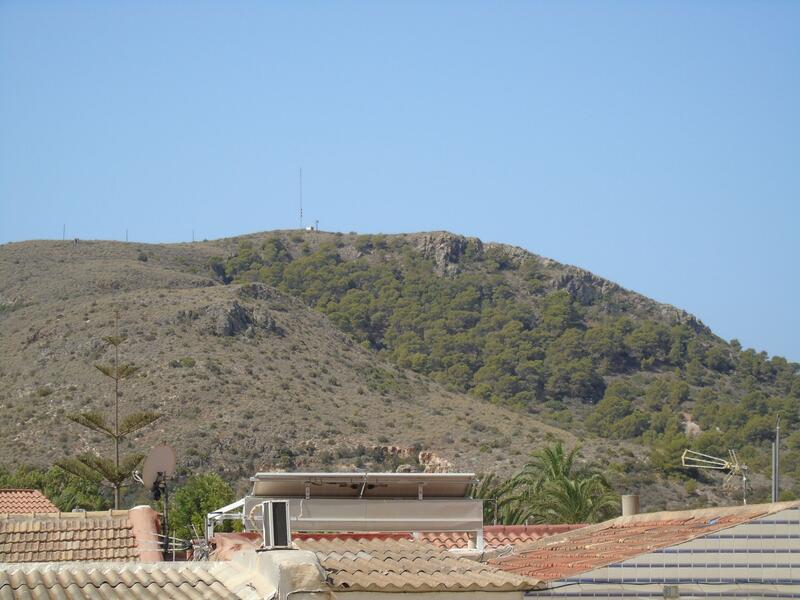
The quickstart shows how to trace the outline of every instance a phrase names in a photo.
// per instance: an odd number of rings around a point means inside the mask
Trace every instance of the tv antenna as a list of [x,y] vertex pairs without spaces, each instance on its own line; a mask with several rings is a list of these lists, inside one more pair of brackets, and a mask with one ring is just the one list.
[[681,463],[683,467],[711,470],[717,470],[727,472],[724,483],[725,486],[735,477],[741,478],[742,484],[742,488],[743,504],[747,505],[747,497],[748,467],[740,462],[734,449],[729,449],[729,459],[725,459],[687,449],[685,449],[681,457]]
[[165,557],[169,551],[170,545],[168,511],[168,479],[175,474],[176,458],[175,451],[169,446],[165,444],[153,448],[145,460],[142,470],[141,480],[144,486],[151,489],[152,498],[157,501],[163,497],[164,515],[164,551]]

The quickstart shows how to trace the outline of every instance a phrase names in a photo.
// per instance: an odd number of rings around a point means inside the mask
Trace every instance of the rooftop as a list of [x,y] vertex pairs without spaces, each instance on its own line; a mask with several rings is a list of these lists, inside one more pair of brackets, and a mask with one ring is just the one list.
[[[461,557],[428,543],[406,538],[408,534],[388,533],[376,533],[355,537],[359,534],[346,534],[340,537],[334,534],[304,535],[292,543],[297,549],[312,552],[324,571],[327,582],[336,591],[362,591],[375,593],[448,591],[453,592],[488,591],[525,591],[539,588],[543,585],[536,579],[505,572],[487,564]],[[240,533],[218,533],[215,537],[217,548],[211,557],[223,561],[236,559],[260,546],[260,535],[253,532]]]
[[[292,538],[295,542],[306,540],[329,541],[358,540],[394,540],[422,541],[444,550],[470,550],[470,536],[468,532],[432,532],[419,534],[418,539],[413,532],[377,532],[292,532]],[[516,546],[529,546],[533,542],[543,537],[564,533],[585,526],[584,524],[556,524],[552,525],[501,525],[484,527],[483,532],[486,552]],[[257,532],[247,532],[234,534],[218,533],[213,540],[216,545],[215,555],[221,559],[226,560],[233,554],[245,548],[257,548],[261,542],[261,535]],[[489,555],[484,555],[483,560]]]
[[54,513],[60,511],[51,501],[38,490],[30,489],[0,489],[0,514],[43,513]]
[[189,562],[157,563],[102,563],[36,563],[24,565],[0,565],[0,598],[109,598],[148,599],[168,597],[177,600],[195,600],[200,597],[209,600],[254,600],[261,597],[246,583],[247,577],[237,565],[230,563]]
[[494,591],[532,590],[542,586],[541,582],[533,578],[505,572],[479,562],[458,557],[428,543],[402,539],[336,539],[307,539],[294,542],[299,549],[314,552],[326,573],[332,588],[340,590],[373,592]]
[[679,511],[669,511],[622,517],[549,537],[516,548],[513,554],[488,561],[507,572],[548,581],[560,579],[612,564],[659,549],[684,543],[691,540],[791,508],[800,507],[800,502],[779,503]]
[[0,515],[0,562],[11,563],[35,562],[159,560],[157,513],[149,507],[142,506],[131,510],[88,512]]
[[[586,525],[580,524],[557,524],[553,525],[505,525],[485,526],[483,530],[485,549],[494,549],[511,546],[527,545],[543,537],[567,532]],[[420,539],[447,550],[456,549],[465,549],[469,547],[469,534],[465,532],[435,532],[422,534]]]

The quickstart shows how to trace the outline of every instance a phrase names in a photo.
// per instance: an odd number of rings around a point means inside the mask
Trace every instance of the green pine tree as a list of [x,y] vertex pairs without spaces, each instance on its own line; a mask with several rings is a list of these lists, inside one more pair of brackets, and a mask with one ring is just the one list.
[[151,411],[134,412],[120,418],[120,383],[135,374],[140,368],[128,363],[120,363],[119,348],[127,336],[119,334],[119,314],[115,313],[115,334],[102,339],[115,350],[112,364],[95,364],[96,368],[104,375],[114,381],[114,412],[110,418],[98,411],[89,411],[68,415],[70,420],[110,439],[113,443],[113,458],[104,457],[91,453],[84,453],[76,457],[62,459],[56,463],[60,468],[81,478],[111,488],[113,492],[115,509],[119,509],[122,489],[144,458],[144,454],[134,453],[124,456],[120,454],[121,444],[125,438],[155,422],[162,415]]

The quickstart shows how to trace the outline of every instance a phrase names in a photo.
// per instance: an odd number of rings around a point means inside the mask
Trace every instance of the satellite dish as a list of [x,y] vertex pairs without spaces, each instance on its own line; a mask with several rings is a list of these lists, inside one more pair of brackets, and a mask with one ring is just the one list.
[[154,447],[145,460],[142,471],[142,479],[145,487],[149,488],[152,487],[158,477],[158,473],[164,473],[165,478],[173,475],[175,471],[176,461],[176,456],[174,451],[169,445],[160,445]]

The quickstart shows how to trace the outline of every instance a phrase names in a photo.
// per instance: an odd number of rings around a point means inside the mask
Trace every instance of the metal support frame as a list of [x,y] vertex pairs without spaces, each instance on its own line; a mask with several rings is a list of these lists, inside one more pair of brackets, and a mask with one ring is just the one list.
[[216,523],[221,521],[230,520],[236,520],[243,521],[244,515],[243,511],[237,512],[231,512],[237,509],[243,509],[246,500],[243,498],[237,501],[210,513],[207,513],[205,522],[206,528],[206,539],[209,540],[213,537]]
[[246,531],[261,533],[268,548],[271,544],[260,515],[270,510],[269,502],[285,502],[287,507],[287,530],[298,532],[354,532],[377,531],[413,533],[416,539],[423,532],[464,532],[469,535],[471,551],[484,551],[482,500],[471,497],[470,488],[475,482],[474,474],[410,474],[357,472],[353,473],[259,473],[251,479],[254,483],[253,492],[245,498],[207,514],[206,523],[207,537],[213,537],[215,523],[227,520],[240,520]]

